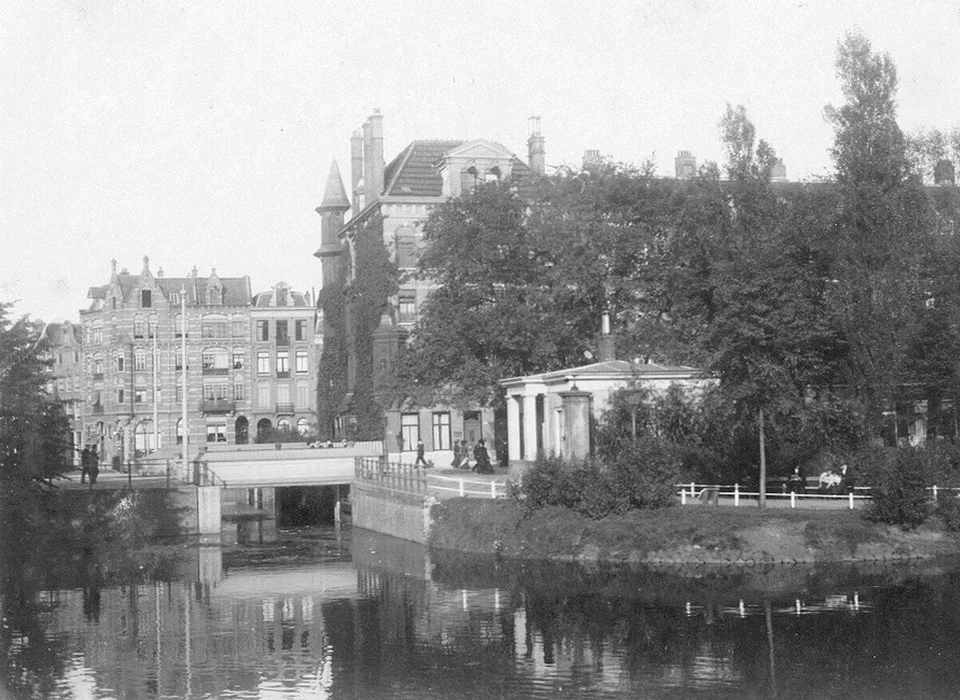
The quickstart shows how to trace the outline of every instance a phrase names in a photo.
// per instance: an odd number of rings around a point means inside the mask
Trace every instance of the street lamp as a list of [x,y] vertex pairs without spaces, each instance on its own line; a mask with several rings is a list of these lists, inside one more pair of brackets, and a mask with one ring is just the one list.
[[625,398],[626,402],[631,408],[632,438],[635,441],[637,437],[637,420],[636,422],[637,411],[643,400],[643,395],[641,391],[633,386]]

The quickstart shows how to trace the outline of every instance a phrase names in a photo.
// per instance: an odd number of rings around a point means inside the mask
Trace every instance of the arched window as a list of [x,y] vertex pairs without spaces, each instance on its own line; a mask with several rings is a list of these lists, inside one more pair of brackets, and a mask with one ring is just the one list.
[[135,314],[134,320],[133,337],[136,339],[141,339],[145,337],[145,317],[141,314]]
[[297,422],[297,432],[301,435],[305,435],[310,432],[310,428],[309,421],[305,418],[301,417]]
[[142,421],[136,426],[134,438],[135,438],[135,447],[138,457],[156,451],[156,444],[153,421],[148,419]]
[[278,429],[288,431],[291,429],[291,424],[288,418],[280,418],[277,425]]

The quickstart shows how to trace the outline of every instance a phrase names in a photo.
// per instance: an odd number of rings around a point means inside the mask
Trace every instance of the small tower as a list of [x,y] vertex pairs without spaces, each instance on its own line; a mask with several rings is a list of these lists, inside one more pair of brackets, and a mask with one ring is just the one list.
[[316,210],[321,217],[321,247],[313,254],[322,260],[321,274],[324,286],[336,280],[337,264],[337,258],[342,250],[342,245],[339,239],[338,234],[343,224],[343,214],[351,207],[345,191],[338,166],[335,159],[331,164],[321,204]]
[[528,163],[531,170],[537,175],[545,175],[545,140],[541,133],[540,120],[539,116],[530,117],[530,136],[528,140]]

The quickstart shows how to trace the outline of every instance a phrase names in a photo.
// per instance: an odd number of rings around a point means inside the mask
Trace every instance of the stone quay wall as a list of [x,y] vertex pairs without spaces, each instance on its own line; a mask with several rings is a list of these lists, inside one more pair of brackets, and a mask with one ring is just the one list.
[[414,493],[401,491],[358,480],[351,485],[351,505],[353,526],[403,539],[426,544],[430,527],[430,510],[435,501],[434,497],[425,493]]

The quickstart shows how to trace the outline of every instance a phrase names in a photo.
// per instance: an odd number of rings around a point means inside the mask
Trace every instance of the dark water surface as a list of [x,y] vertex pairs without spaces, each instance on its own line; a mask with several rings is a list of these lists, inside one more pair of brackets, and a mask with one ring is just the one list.
[[960,698],[960,564],[953,562],[909,566],[793,567],[637,572],[619,568],[512,564],[437,552],[346,527],[279,531],[275,540],[239,545],[183,547],[174,564],[152,568],[151,580],[134,576],[126,583],[90,573],[3,601],[2,669],[5,697],[104,698],[865,698]]

